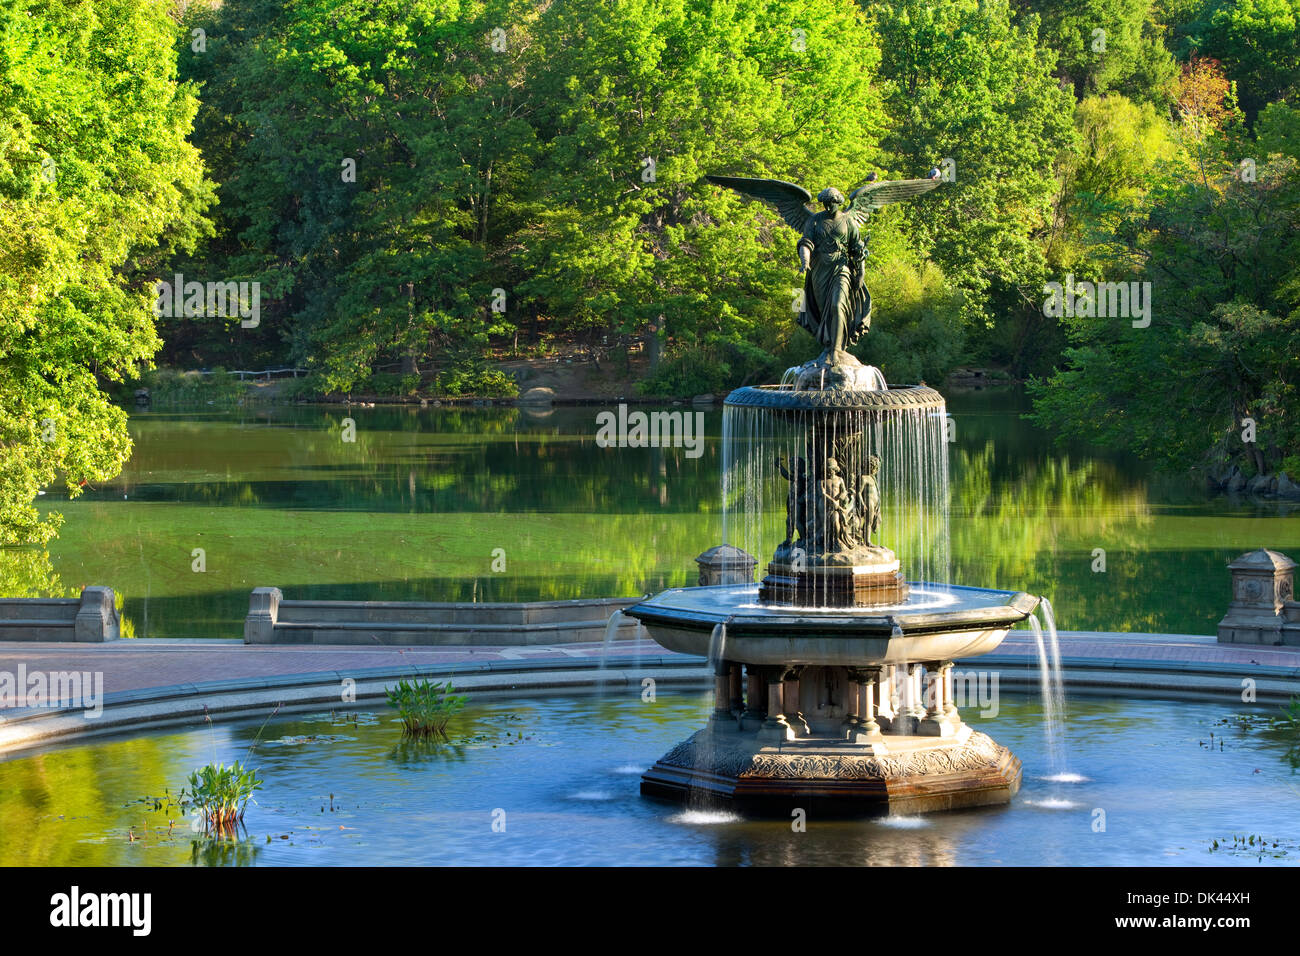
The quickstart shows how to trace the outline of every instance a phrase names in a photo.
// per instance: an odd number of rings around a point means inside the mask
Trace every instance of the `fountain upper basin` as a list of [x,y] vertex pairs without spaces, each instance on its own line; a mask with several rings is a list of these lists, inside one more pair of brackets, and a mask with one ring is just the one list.
[[913,583],[908,600],[902,604],[870,607],[852,613],[844,608],[806,608],[759,603],[757,583],[669,589],[623,611],[643,622],[654,641],[678,653],[709,656],[712,631],[719,624],[725,625],[725,658],[734,662],[761,665],[867,666],[954,659],[988,653],[998,646],[1013,625],[1026,619],[1036,608],[1040,599],[1022,592],[920,583]]

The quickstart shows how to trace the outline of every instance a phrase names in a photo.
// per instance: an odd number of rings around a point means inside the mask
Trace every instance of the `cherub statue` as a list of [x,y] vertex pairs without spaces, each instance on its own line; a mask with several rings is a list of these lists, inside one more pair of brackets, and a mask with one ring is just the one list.
[[795,533],[806,547],[808,540],[808,490],[807,461],[802,457],[795,457],[790,460],[792,471],[788,471],[783,464],[784,459],[777,457],[776,466],[779,472],[789,483],[786,508],[786,537],[780,548],[787,549],[793,545]]
[[817,514],[818,520],[817,535],[818,543],[817,552],[827,554],[842,551],[848,542],[849,534],[848,522],[851,506],[849,489],[842,477],[837,460],[832,456],[826,459],[826,476],[819,481]]
[[867,547],[873,547],[872,536],[879,531],[881,524],[881,499],[876,477],[880,464],[880,459],[872,454],[868,457],[866,472],[858,476],[855,498],[855,508],[861,520],[861,534]]

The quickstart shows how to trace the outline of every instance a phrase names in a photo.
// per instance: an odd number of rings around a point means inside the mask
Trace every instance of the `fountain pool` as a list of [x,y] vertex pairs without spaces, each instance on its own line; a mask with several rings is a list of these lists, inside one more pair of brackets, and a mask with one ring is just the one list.
[[[506,699],[478,696],[452,726],[453,744],[439,748],[403,743],[394,714],[381,710],[256,719],[53,747],[0,760],[0,865],[236,865],[570,864],[725,865],[1223,865],[1296,864],[1300,855],[1295,829],[1300,783],[1280,737],[1239,724],[1236,714],[1273,711],[1273,706],[1070,696],[1069,739],[1093,742],[1069,753],[1069,773],[1054,782],[1038,699],[1001,694],[997,716],[982,718],[976,706],[963,709],[965,720],[1016,751],[1024,766],[1023,785],[1009,806],[851,821],[807,817],[806,832],[795,832],[790,820],[746,820],[730,813],[647,801],[639,795],[639,776],[671,745],[700,725],[713,705],[705,692],[661,692],[653,703],[643,701],[637,688],[604,696],[580,695]],[[251,760],[267,783],[247,812],[243,842],[219,845],[191,832],[182,813],[166,810],[164,791],[174,792],[201,762],[242,758],[262,730]],[[1263,835],[1266,847],[1233,851],[1233,834]],[[505,832],[493,831],[494,810],[504,811]]]

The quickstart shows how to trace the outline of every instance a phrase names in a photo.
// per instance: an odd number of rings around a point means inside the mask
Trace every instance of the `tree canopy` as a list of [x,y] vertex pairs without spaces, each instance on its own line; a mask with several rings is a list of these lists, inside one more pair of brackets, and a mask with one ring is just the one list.
[[173,253],[193,247],[209,230],[202,213],[212,198],[198,150],[188,140],[197,104],[193,88],[177,81],[174,24],[158,4],[144,0],[76,0],[63,4],[0,3],[0,445],[0,545],[47,540],[57,527],[57,515],[42,519],[34,504],[39,490],[60,478],[73,496],[83,484],[115,476],[130,453],[125,413],[100,390],[100,381],[124,379],[150,360],[160,344],[153,323],[151,281]]
[[[58,519],[41,520],[37,493],[59,480],[71,492],[116,473],[130,451],[124,412],[107,397],[160,358],[180,368],[293,364],[311,371],[305,388],[441,394],[509,394],[516,386],[492,361],[545,343],[603,343],[626,357],[643,342],[657,361],[637,384],[647,394],[683,396],[774,376],[815,349],[795,323],[795,236],[769,208],[707,184],[705,173],[783,178],[813,190],[941,170],[945,188],[876,215],[868,226],[874,328],[854,350],[895,380],[939,380],[959,364],[989,365],[1034,381],[1037,418],[1061,434],[1110,443],[1174,468],[1300,469],[1295,410],[1297,162],[1300,158],[1300,0],[880,0],[594,0],[188,0],[74,0],[56,5],[0,0],[0,545],[47,539]],[[204,283],[256,283],[261,319],[152,314],[153,283],[178,275]],[[1073,281],[1150,284],[1151,322],[1045,309],[1048,288]],[[1258,423],[1256,441],[1240,440],[1242,418]]]

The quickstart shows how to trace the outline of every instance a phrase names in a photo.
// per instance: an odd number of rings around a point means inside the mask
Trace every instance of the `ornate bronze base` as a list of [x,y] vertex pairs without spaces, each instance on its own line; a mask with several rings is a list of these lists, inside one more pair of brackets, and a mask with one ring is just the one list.
[[703,730],[668,753],[642,776],[641,791],[645,796],[697,805],[733,808],[747,814],[789,816],[791,809],[800,808],[815,816],[845,816],[920,813],[1009,803],[1021,786],[1022,768],[1018,757],[983,734],[973,733],[960,742],[882,756],[857,756],[836,748],[797,747],[790,750],[766,748],[756,751],[733,745]]
[[786,565],[771,563],[759,589],[759,601],[806,607],[858,607],[901,604],[908,599],[909,586],[900,571],[876,572],[857,572],[851,567],[823,567],[795,570]]

